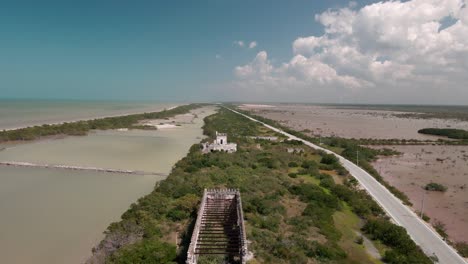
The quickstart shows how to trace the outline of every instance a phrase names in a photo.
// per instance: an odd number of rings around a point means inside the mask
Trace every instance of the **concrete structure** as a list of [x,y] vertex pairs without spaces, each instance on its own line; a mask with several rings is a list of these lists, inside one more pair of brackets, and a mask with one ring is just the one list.
[[188,250],[186,264],[196,264],[201,257],[208,255],[215,255],[222,256],[227,263],[238,263],[245,264],[249,258],[248,253],[246,240],[241,198],[239,190],[233,189],[213,189],[209,190],[205,189],[192,235],[191,242]]
[[248,138],[257,139],[264,140],[273,141],[277,141],[278,139],[278,137],[272,136],[251,136]]
[[304,149],[302,148],[287,148],[287,152],[290,153],[303,153],[304,151]]
[[202,150],[203,153],[207,153],[217,151],[232,153],[237,151],[237,144],[235,143],[228,143],[227,138],[227,134],[223,133],[220,133],[216,132],[216,138],[214,142],[212,143],[203,143],[201,144]]
[[258,122],[276,132],[283,134],[291,139],[301,141],[306,145],[318,150],[322,150],[328,154],[333,154],[338,157],[341,163],[359,182],[373,198],[397,224],[405,228],[408,233],[415,243],[420,246],[427,256],[436,256],[438,259],[438,263],[457,264],[466,264],[465,260],[451,247],[445,242],[443,238],[432,229],[408,207],[403,204],[403,203],[367,172],[355,164],[341,156],[329,150],[316,145],[310,142],[279,129],[259,121],[249,116],[228,108],[233,112],[241,115],[253,121]]

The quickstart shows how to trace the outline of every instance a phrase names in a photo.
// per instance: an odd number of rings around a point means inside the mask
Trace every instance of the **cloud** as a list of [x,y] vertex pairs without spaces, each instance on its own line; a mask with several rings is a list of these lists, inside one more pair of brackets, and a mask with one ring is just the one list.
[[240,47],[244,47],[245,45],[244,41],[240,40],[236,41],[234,41],[234,44],[239,46]]
[[251,43],[250,41],[249,48],[251,49],[255,48],[257,46],[257,42],[256,41],[252,41]]
[[[354,4],[338,9],[330,9],[315,16],[315,20],[323,26],[324,35],[299,37],[292,43],[293,56],[290,60],[274,66],[268,58],[266,51],[262,51],[248,64],[236,67],[234,71],[237,79],[233,86],[251,93],[255,89],[267,92],[263,96],[276,100],[283,98],[284,94],[295,95],[294,100],[311,100],[319,98],[329,101],[335,101],[343,96],[359,102],[428,103],[468,103],[468,43],[468,10],[465,0],[413,0],[404,2],[398,1],[379,2],[356,9]],[[452,21],[448,25],[445,21]]]
[[220,54],[216,54],[215,57],[217,59],[222,59],[222,56]]

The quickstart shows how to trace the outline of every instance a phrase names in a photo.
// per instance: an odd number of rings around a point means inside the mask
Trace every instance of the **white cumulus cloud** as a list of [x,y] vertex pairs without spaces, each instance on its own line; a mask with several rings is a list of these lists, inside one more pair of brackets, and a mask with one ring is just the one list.
[[240,47],[244,47],[245,45],[244,41],[240,40],[236,40],[238,41],[234,41],[234,44]]
[[277,65],[272,64],[265,51],[261,51],[250,63],[235,68],[234,72],[237,77],[236,86],[250,93],[255,89],[266,91],[266,95],[258,94],[258,96],[280,97],[269,99],[276,100],[281,99],[284,94],[295,94],[294,100],[310,100],[319,99],[333,101],[344,96],[357,102],[430,103],[468,103],[468,10],[465,0],[413,0],[409,1],[388,1],[371,4],[358,9],[352,4],[340,9],[330,9],[315,16],[315,20],[324,27],[324,35],[299,37],[292,43],[294,55],[290,60]]
[[250,41],[249,48],[251,49],[255,48],[257,46],[257,42],[256,41],[252,41],[251,43]]

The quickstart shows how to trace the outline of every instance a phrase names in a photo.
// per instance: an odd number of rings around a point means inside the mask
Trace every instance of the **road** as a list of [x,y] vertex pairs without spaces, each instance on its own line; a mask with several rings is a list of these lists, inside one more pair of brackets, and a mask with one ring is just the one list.
[[466,264],[465,260],[451,247],[433,230],[429,227],[409,208],[405,205],[373,177],[368,173],[353,163],[341,156],[329,150],[323,148],[310,142],[290,134],[282,130],[259,121],[251,117],[232,109],[226,108],[233,112],[241,115],[253,121],[258,122],[272,130],[288,137],[292,139],[301,141],[305,144],[315,149],[322,150],[328,153],[336,155],[344,167],[349,171],[352,176],[356,178],[367,191],[380,205],[395,222],[406,229],[411,238],[416,242],[428,256],[435,255],[441,264]]

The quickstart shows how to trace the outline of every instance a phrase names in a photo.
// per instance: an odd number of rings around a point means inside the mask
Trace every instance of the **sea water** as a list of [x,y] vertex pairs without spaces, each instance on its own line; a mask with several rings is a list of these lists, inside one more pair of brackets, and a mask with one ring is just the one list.
[[[111,222],[118,221],[122,213],[126,211],[132,203],[152,190],[157,182],[165,178],[154,175],[134,175],[58,169],[0,166],[0,263],[83,263],[91,254],[91,250],[103,237],[102,233]],[[214,108],[196,109],[197,118],[191,122],[175,128],[152,131],[97,131],[87,136],[48,140],[16,145],[8,145],[6,149],[0,151],[0,161],[9,160],[53,164],[63,164],[137,170],[162,173],[169,173],[176,161],[185,156],[191,145],[201,141],[203,118],[214,112]]]
[[174,103],[132,102],[91,101],[67,100],[12,100],[0,99],[0,129],[11,129],[37,125],[59,123],[108,116],[122,115],[134,113],[160,111],[164,109],[178,105]]

